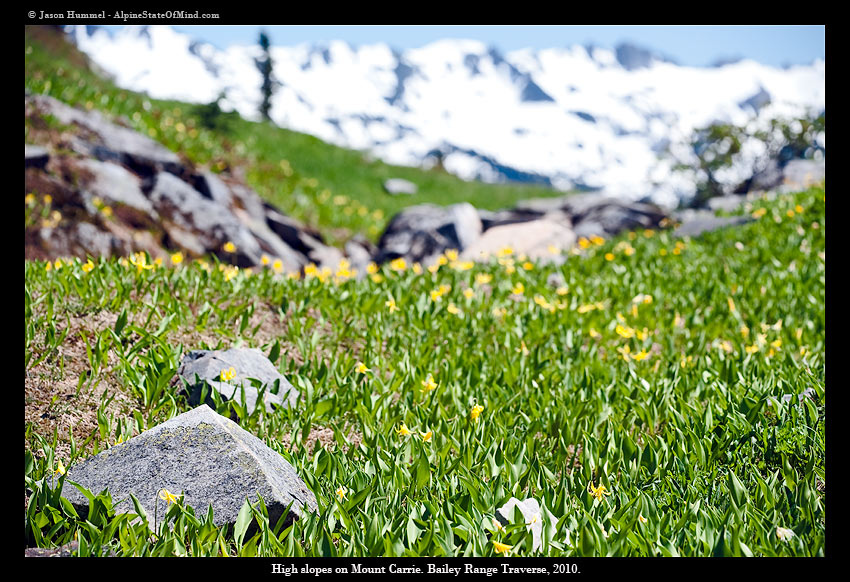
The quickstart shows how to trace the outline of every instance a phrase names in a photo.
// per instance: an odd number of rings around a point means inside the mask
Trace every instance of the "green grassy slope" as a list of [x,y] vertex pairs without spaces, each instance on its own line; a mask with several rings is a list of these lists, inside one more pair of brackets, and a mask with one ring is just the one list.
[[[498,542],[512,546],[511,555],[535,554],[523,523],[500,532],[491,522],[496,510],[512,496],[540,501],[549,555],[583,556],[823,555],[825,533],[824,190],[815,189],[755,204],[756,222],[689,241],[675,240],[666,232],[633,233],[581,251],[559,267],[528,263],[515,256],[470,268],[449,258],[436,273],[388,265],[363,280],[309,275],[301,280],[238,272],[199,262],[141,269],[126,261],[25,263],[26,483],[29,492],[26,538],[30,545],[58,546],[76,537],[86,542],[84,554],[155,555],[403,555],[426,556],[495,555]],[[59,502],[43,479],[83,455],[94,454],[190,408],[167,386],[186,350],[237,345],[260,347],[304,395],[297,409],[250,415],[224,401],[217,406],[290,460],[319,499],[321,513],[275,533],[273,524],[248,542],[228,531],[194,522],[175,504],[156,539],[105,510],[90,527]]]
[[[633,232],[577,250],[560,266],[536,264],[508,254],[488,264],[467,265],[448,255],[440,268],[417,273],[409,265],[387,264],[359,281],[339,271],[328,276],[308,272],[303,280],[239,270],[201,260],[142,268],[124,259],[25,263],[25,544],[53,548],[76,540],[78,555],[175,556],[494,556],[505,550],[508,556],[822,556],[825,550],[825,190],[815,189],[752,202],[742,210],[757,219],[748,224],[681,241],[666,231]],[[158,531],[152,534],[130,514],[116,515],[109,495],[101,492],[86,520],[61,500],[52,480],[77,460],[106,449],[191,408],[168,384],[187,350],[241,345],[262,349],[303,395],[297,409],[249,413],[226,401],[216,406],[289,460],[317,497],[320,512],[288,525],[270,523],[256,499],[235,528],[214,526],[204,510],[160,501]],[[198,161],[246,164],[256,154],[238,138],[227,147],[209,131],[180,140],[185,104],[158,104],[134,122],[178,143],[193,145]],[[540,502],[545,550],[536,552],[524,522],[497,528],[494,514],[511,496]],[[69,92],[131,117],[145,98],[98,87],[88,78]],[[323,184],[306,187],[293,171],[292,194],[321,197]],[[257,522],[259,534],[242,536],[250,520]],[[27,82],[31,89],[48,84],[44,77]]]
[[[184,153],[193,163],[210,166],[214,171],[241,169],[249,183],[261,196],[287,213],[328,234],[330,240],[337,243],[359,232],[375,241],[390,217],[407,205],[427,202],[444,205],[467,200],[478,208],[495,209],[508,207],[520,199],[564,194],[549,189],[521,184],[494,185],[466,182],[444,172],[393,166],[369,159],[363,153],[329,145],[314,137],[267,124],[246,121],[235,115],[221,115],[216,122],[203,123],[204,107],[173,101],[150,99],[143,95],[121,89],[93,72],[85,57],[54,29],[27,26],[25,38],[25,87],[33,93],[44,93],[75,106],[99,110],[110,116],[123,118],[135,129],[149,135],[175,151]],[[382,183],[388,177],[405,178],[419,185],[418,195],[393,197],[383,192]]]

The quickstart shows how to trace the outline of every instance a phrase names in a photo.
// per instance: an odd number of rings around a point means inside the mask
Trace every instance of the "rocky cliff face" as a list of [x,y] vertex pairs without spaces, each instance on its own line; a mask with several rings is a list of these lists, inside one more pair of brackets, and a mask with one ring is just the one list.
[[25,97],[25,114],[33,143],[25,146],[25,188],[29,203],[40,208],[39,216],[31,216],[25,230],[25,258],[30,259],[50,259],[62,256],[125,256],[141,250],[161,259],[178,252],[187,258],[215,255],[240,267],[275,266],[282,271],[297,271],[310,262],[337,264],[343,253],[323,243],[321,235],[279,212],[234,176],[199,168],[146,136],[108,120],[98,112],[76,109],[49,97],[31,95]]

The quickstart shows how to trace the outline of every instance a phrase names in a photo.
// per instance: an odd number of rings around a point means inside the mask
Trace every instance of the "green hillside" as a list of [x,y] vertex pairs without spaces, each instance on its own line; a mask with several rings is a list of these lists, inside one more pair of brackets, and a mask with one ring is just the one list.
[[[561,265],[530,262],[506,250],[490,263],[467,264],[448,251],[438,267],[424,271],[394,260],[358,280],[340,269],[328,275],[307,270],[302,278],[238,270],[211,260],[151,265],[150,258],[25,261],[25,545],[52,549],[75,541],[79,556],[629,556],[824,556],[826,535],[825,330],[825,189],[819,188],[750,201],[740,210],[755,218],[748,224],[682,240],[667,230],[631,232],[579,246]],[[154,533],[133,513],[116,514],[110,494],[92,490],[92,509],[85,518],[59,496],[67,468],[192,408],[169,383],[189,350],[255,346],[264,352],[303,395],[297,408],[249,413],[230,400],[216,403],[219,413],[238,416],[239,424],[289,461],[316,496],[320,510],[290,524],[270,523],[263,503],[252,498],[235,527],[216,527],[205,511],[163,496]],[[27,30],[27,88],[120,116],[201,164],[244,169],[252,185],[292,214],[343,235],[381,225],[400,203],[378,191],[379,176],[413,178],[432,202],[465,199],[480,207],[508,206],[518,198],[541,195],[538,189],[467,184],[444,174],[388,167],[305,136],[235,119],[224,133],[201,128],[191,106],[150,100],[115,88],[84,70],[79,55],[43,31]],[[539,501],[543,549],[535,549],[529,523],[496,524],[496,511],[512,497]]]
[[[31,92],[46,94],[74,106],[99,110],[111,117],[125,120],[130,127],[148,135],[197,164],[208,166],[215,171],[242,172],[248,183],[264,198],[288,214],[327,234],[330,241],[338,243],[359,232],[374,241],[391,217],[406,206],[421,203],[449,204],[466,200],[477,208],[496,209],[509,207],[521,199],[564,194],[549,189],[521,184],[495,185],[463,181],[443,171],[393,166],[374,160],[360,152],[332,146],[314,137],[263,123],[247,121],[235,114],[219,112],[211,105],[200,106],[173,101],[150,99],[144,95],[123,90],[93,72],[88,60],[55,29],[42,27],[26,27],[25,87]],[[392,197],[382,190],[384,180],[391,177],[406,178],[419,186],[418,195]]]

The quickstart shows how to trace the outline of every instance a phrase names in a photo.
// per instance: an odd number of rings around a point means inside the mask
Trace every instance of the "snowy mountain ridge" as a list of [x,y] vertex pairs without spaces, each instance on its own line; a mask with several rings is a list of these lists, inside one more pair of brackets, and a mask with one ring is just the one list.
[[[821,59],[809,65],[778,69],[747,60],[710,68],[683,67],[633,45],[622,45],[615,50],[578,46],[538,50],[526,49],[504,53],[473,40],[441,40],[416,49],[397,51],[382,43],[355,47],[341,41],[313,45],[273,46],[271,50],[277,87],[272,100],[271,119],[280,126],[310,134],[337,145],[367,151],[390,164],[426,166],[438,162],[462,178],[494,182],[516,180],[546,184],[559,189],[602,189],[610,194],[671,205],[693,194],[694,177],[673,171],[674,160],[658,156],[668,150],[684,162],[692,156],[686,142],[694,129],[718,120],[739,125],[762,124],[772,118],[798,116],[825,111],[825,64]],[[257,119],[261,80],[255,61],[260,52],[257,45],[233,46],[224,51],[163,26],[133,27],[113,33],[88,27],[67,28],[79,48],[127,89],[146,92],[151,96],[207,104],[223,93],[222,108],[235,110],[248,119]],[[731,171],[728,180],[746,179],[747,167]],[[758,143],[745,146],[745,158],[759,155]]]

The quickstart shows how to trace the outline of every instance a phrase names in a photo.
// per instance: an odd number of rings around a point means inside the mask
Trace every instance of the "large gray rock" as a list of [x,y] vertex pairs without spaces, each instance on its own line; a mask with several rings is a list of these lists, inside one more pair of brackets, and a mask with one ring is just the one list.
[[[190,404],[195,405],[199,404],[203,386],[207,386],[210,393],[206,403],[212,405],[211,390],[215,391],[225,400],[233,399],[245,406],[249,413],[253,412],[257,405],[260,390],[248,379],[258,380],[264,390],[263,403],[267,411],[272,411],[277,407],[289,407],[297,405],[299,393],[260,350],[251,348],[233,348],[226,350],[195,350],[185,354],[173,383],[180,384],[180,391],[187,390]],[[235,377],[227,381],[221,381],[221,372],[232,367],[235,371]],[[278,384],[277,393],[273,393],[276,381]],[[245,401],[241,400],[244,389]]]
[[486,260],[506,247],[510,247],[516,255],[526,254],[530,259],[546,262],[563,262],[564,258],[563,253],[570,250],[576,242],[576,236],[572,229],[563,221],[557,221],[550,218],[544,218],[536,220],[499,225],[486,230],[477,241],[463,251],[461,258],[472,260]]
[[723,228],[745,224],[754,220],[750,215],[724,217],[700,215],[684,222],[674,230],[673,235],[679,237],[695,237],[705,233]]
[[418,188],[416,184],[407,180],[399,178],[393,178],[385,181],[383,185],[385,191],[392,195],[413,195],[418,192]]
[[[165,221],[164,228],[175,238],[192,234],[206,251],[223,255],[222,247],[228,240],[236,246],[235,258],[237,266],[246,267],[259,264],[262,253],[260,246],[247,227],[227,208],[211,200],[171,173],[161,172],[156,175],[149,197]],[[173,234],[169,231],[175,227],[183,233]]]
[[418,205],[404,209],[393,217],[379,240],[378,263],[403,256],[409,262],[421,262],[427,264],[435,261],[438,255],[448,249],[464,250],[474,244],[482,232],[481,220],[475,208],[466,202],[445,207],[429,204]]
[[319,233],[307,228],[302,224],[294,219],[284,215],[268,206],[265,210],[265,220],[269,231],[273,232],[278,238],[301,256],[299,267],[311,262],[319,266],[327,266],[332,269],[336,268],[343,256],[341,251],[324,243]]
[[180,159],[174,152],[148,137],[131,129],[118,125],[110,121],[98,111],[86,111],[71,107],[53,98],[43,95],[26,96],[26,105],[53,116],[62,124],[81,127],[88,131],[74,136],[71,141],[72,147],[81,154],[103,160],[114,160],[132,168],[143,169],[148,173],[158,170],[179,171]]
[[108,488],[118,512],[135,512],[129,494],[134,494],[147,514],[149,522],[153,526],[155,508],[160,521],[165,512],[165,502],[158,497],[159,491],[164,488],[176,496],[184,495],[184,503],[194,508],[197,516],[202,517],[212,505],[215,525],[234,524],[246,497],[255,504],[259,493],[266,504],[271,524],[275,525],[291,502],[292,506],[286,517],[287,523],[317,509],[316,498],[290,464],[279,454],[256,437],[204,404],[68,468],[63,494],[83,516],[88,513],[88,499],[67,481],[74,481],[96,494]]
[[563,197],[563,210],[571,216],[576,235],[588,237],[594,235],[609,237],[624,231],[638,229],[658,228],[660,224],[667,216],[667,212],[656,205],[638,202],[632,202],[596,193],[590,193]]
[[90,213],[94,214],[97,210],[92,205],[93,198],[98,196],[106,205],[120,204],[137,210],[152,220],[158,220],[157,215],[152,203],[143,193],[141,181],[138,176],[132,173],[122,166],[113,162],[104,162],[90,158],[86,158],[78,160],[68,160],[62,165],[77,175],[79,187]]
[[825,181],[825,160],[816,160],[798,159],[789,161],[783,169],[783,184],[781,189],[784,191],[794,191],[807,188]]

